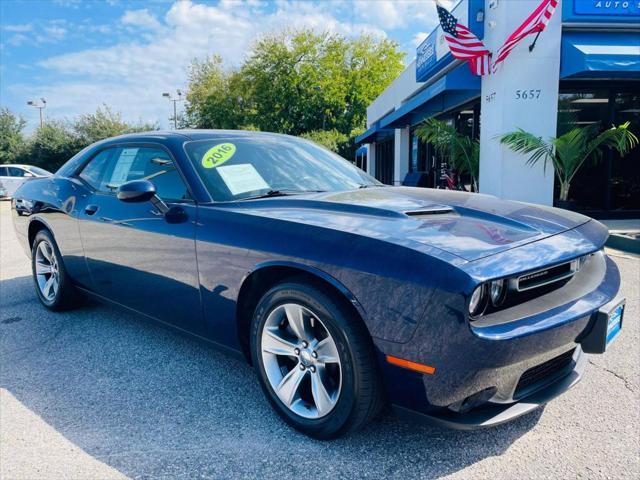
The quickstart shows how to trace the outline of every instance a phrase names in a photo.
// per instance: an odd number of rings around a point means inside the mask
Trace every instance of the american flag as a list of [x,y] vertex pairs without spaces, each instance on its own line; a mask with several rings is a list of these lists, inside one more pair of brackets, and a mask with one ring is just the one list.
[[494,73],[499,64],[504,61],[519,42],[529,35],[534,34],[538,34],[545,29],[555,11],[560,0],[543,0],[534,11],[508,38],[499,50],[493,66]]
[[476,75],[482,76],[490,73],[490,58],[491,54],[482,41],[477,38],[467,27],[459,23],[455,17],[447,10],[436,3],[439,20],[452,55],[457,59],[464,61],[468,61],[471,71]]

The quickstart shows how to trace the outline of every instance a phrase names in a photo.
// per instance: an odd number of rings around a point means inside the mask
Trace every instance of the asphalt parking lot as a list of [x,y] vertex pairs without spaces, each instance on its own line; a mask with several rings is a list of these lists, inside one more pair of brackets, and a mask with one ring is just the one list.
[[628,300],[623,330],[605,356],[591,356],[583,381],[563,396],[541,409],[512,423],[488,430],[461,432],[412,425],[387,415],[357,434],[330,443],[311,440],[285,426],[267,405],[251,368],[199,342],[119,310],[95,304],[64,314],[52,314],[39,305],[32,287],[29,262],[16,241],[10,221],[8,202],[0,202],[0,479],[221,478],[484,478],[499,479],[582,478],[640,478],[640,259],[612,251],[623,276],[623,291]]

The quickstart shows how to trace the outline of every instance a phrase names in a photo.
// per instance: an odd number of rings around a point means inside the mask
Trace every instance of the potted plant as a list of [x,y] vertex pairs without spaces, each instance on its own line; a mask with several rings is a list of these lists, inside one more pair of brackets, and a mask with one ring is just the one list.
[[629,129],[630,122],[626,123],[613,127],[600,133],[597,123],[583,128],[577,127],[558,137],[553,137],[546,141],[539,137],[520,129],[503,135],[499,137],[500,142],[516,152],[532,155],[527,159],[527,164],[532,165],[542,161],[545,166],[549,159],[552,163],[560,188],[558,206],[569,206],[569,193],[573,179],[582,166],[588,161],[597,161],[601,159],[604,147],[616,150],[622,157],[638,144],[638,139]]
[[472,185],[472,191],[478,192],[479,160],[480,145],[478,141],[470,138],[456,131],[454,127],[442,121],[430,118],[416,129],[416,134],[422,141],[432,144],[437,152],[442,155],[447,156],[450,164],[454,168],[461,174],[470,174]]

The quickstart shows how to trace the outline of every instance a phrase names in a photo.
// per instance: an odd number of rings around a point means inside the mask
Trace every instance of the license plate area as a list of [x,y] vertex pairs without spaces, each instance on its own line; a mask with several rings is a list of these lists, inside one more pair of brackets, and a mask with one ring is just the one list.
[[595,317],[590,332],[580,341],[583,351],[587,353],[604,353],[609,345],[621,330],[623,320],[625,304],[625,299],[618,298],[602,307],[594,316]]
[[607,328],[606,345],[608,346],[618,333],[621,329],[623,312],[624,312],[624,304],[621,304],[614,309],[608,316],[607,324]]

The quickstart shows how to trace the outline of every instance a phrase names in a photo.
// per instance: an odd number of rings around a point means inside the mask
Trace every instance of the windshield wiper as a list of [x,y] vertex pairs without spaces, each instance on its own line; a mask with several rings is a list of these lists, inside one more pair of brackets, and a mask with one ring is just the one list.
[[321,193],[326,191],[324,190],[292,190],[278,189],[274,189],[262,194],[238,199],[240,201],[257,199],[277,197],[294,195],[308,193]]
[[357,187],[360,189],[370,188],[375,187],[382,187],[385,185],[375,184],[361,184]]

